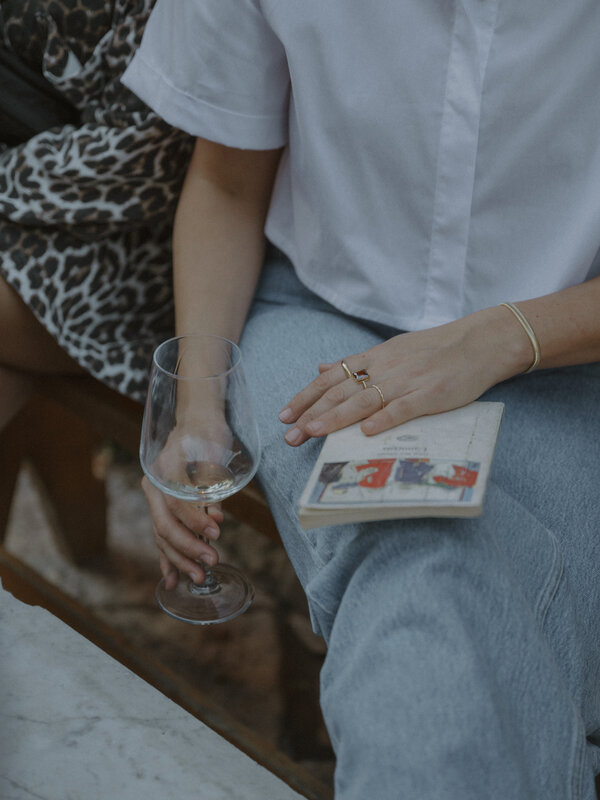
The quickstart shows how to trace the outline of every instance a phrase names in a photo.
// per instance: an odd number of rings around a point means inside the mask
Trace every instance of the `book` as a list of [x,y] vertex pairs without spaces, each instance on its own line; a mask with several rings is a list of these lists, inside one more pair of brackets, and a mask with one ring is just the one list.
[[475,517],[482,513],[484,496],[504,407],[503,403],[477,401],[458,409],[412,420],[374,436],[364,436],[358,423],[328,435],[299,501],[299,522],[303,529],[342,523],[416,517]]

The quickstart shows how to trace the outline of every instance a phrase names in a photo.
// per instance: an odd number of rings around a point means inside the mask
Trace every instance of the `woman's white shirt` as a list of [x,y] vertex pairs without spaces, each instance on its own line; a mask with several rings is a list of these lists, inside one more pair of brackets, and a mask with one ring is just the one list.
[[138,51],[122,80],[168,122],[190,133],[237,148],[267,149],[285,146],[266,226],[267,236],[289,255],[302,282],[342,311],[407,330],[429,328],[498,302],[524,299],[559,290],[600,273],[600,9],[598,0],[461,0],[455,4],[438,0],[231,0],[158,0]]

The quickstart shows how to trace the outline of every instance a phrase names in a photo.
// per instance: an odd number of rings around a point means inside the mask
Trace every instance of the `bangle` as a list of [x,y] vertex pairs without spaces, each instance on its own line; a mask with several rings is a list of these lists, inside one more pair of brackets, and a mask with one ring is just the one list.
[[525,370],[523,374],[531,373],[538,365],[540,361],[540,348],[538,340],[534,331],[526,318],[517,306],[512,303],[503,303],[498,304],[510,310],[516,318],[522,327],[528,337],[532,347],[534,355],[533,361],[529,368]]

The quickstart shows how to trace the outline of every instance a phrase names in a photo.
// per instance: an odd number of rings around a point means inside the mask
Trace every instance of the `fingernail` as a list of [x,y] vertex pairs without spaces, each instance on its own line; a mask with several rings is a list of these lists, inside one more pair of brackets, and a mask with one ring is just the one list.
[[306,427],[307,432],[313,435],[321,435],[324,431],[324,426],[322,422],[318,421],[314,421],[309,423]]
[[294,444],[298,443],[301,438],[302,434],[298,428],[294,427],[287,432],[284,437],[286,441],[290,444]]
[[210,537],[217,538],[219,534],[219,530],[217,528],[210,526],[209,526],[204,529],[204,534],[209,536]]
[[284,423],[288,423],[292,421],[293,417],[293,413],[291,408],[287,407],[281,411],[279,415],[279,420]]
[[375,429],[375,423],[371,421],[365,421],[362,426],[362,431],[366,434],[372,433]]
[[190,573],[190,577],[194,584],[198,585],[202,583],[203,579],[201,578],[199,573]]

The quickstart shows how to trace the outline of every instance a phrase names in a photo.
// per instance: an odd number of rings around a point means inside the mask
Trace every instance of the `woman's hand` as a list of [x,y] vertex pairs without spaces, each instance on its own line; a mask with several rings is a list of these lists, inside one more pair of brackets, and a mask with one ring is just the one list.
[[[176,586],[179,572],[187,575],[196,583],[201,583],[206,575],[199,561],[213,567],[218,561],[218,552],[200,536],[215,542],[220,534],[219,525],[224,520],[219,503],[208,503],[214,483],[219,480],[236,454],[233,435],[225,418],[221,385],[189,382],[183,383],[179,392],[175,426],[169,431],[160,435],[143,437],[143,441],[149,445],[144,451],[142,461],[146,474],[141,483],[151,515],[162,575],[168,590]],[[160,414],[146,422],[146,429],[160,431]],[[163,492],[157,486],[170,487]],[[203,502],[203,492],[209,493]]]
[[196,562],[201,561],[213,567],[218,561],[218,553],[210,544],[197,537],[201,536],[215,542],[220,534],[219,526],[223,521],[223,514],[219,504],[214,504],[205,508],[190,501],[179,500],[163,493],[144,476],[142,486],[152,518],[155,539],[159,552],[160,568],[167,589],[173,589],[177,584],[180,573],[186,574],[196,583],[201,583],[204,579],[204,569]]
[[[219,526],[224,519],[219,503],[204,506],[199,499],[179,499],[158,489],[145,475],[141,484],[151,514],[156,545],[159,551],[160,568],[168,590],[176,587],[180,573],[186,574],[197,584],[204,580],[205,574],[199,561],[210,567],[218,563],[218,552],[200,536],[215,542],[220,534]],[[213,465],[226,464],[232,455],[231,449],[233,437],[224,417],[221,403],[206,403],[207,397],[196,396],[196,402],[184,403],[178,411],[178,423],[170,432],[163,448],[157,457],[147,468],[160,483],[172,484],[180,491],[192,488],[199,479],[197,470],[208,464]],[[197,408],[202,408],[203,414],[192,413]]]
[[462,406],[476,399],[493,385],[527,369],[533,358],[529,341],[510,311],[501,307],[494,307],[470,315],[454,322],[423,331],[401,334],[362,353],[341,358],[351,372],[367,371],[368,379],[364,387],[353,378],[346,375],[340,362],[319,365],[320,375],[295,396],[279,416],[283,423],[294,423],[285,436],[287,443],[296,446],[315,436],[322,436],[362,420],[361,430],[369,436],[420,416],[434,414]]

